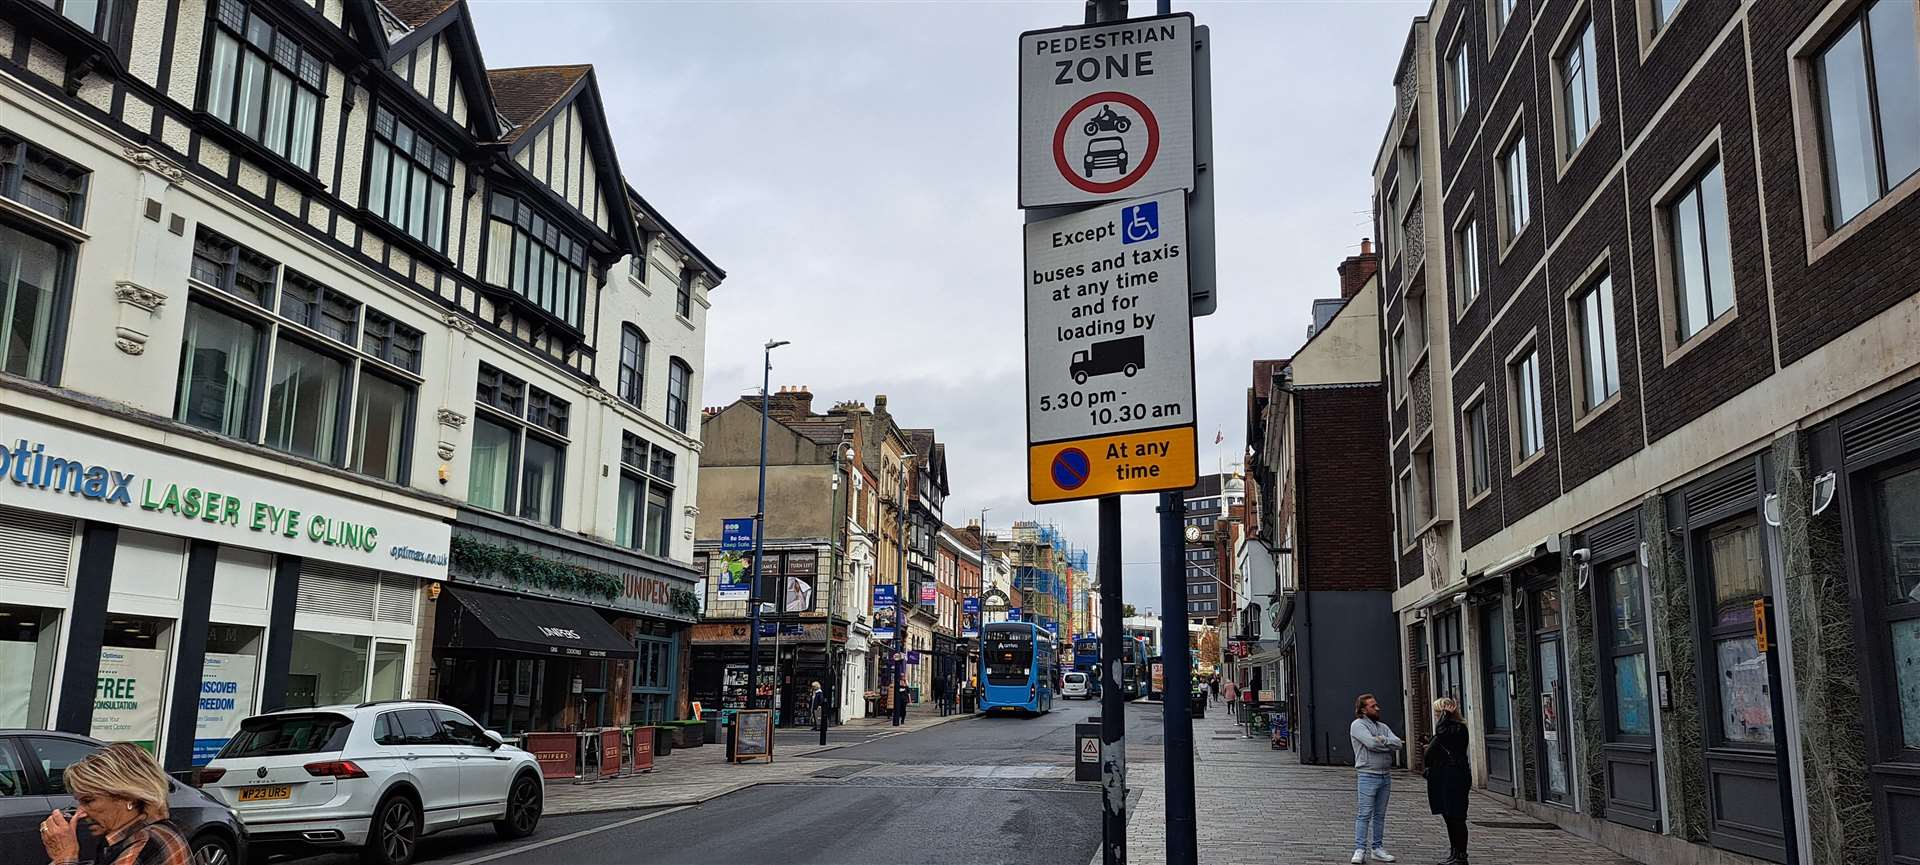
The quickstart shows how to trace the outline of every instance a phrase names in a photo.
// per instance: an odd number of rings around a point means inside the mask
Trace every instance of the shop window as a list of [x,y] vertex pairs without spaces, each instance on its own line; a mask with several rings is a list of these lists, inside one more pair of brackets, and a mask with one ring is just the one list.
[[1889,193],[1920,168],[1920,39],[1915,4],[1909,0],[1874,0],[1863,5],[1814,59],[1814,88],[1819,108],[1829,227],[1837,228]]
[[72,266],[72,249],[66,244],[53,242],[0,221],[0,372],[45,382],[51,378],[54,362],[53,355],[66,289]]
[[565,451],[564,441],[547,434],[563,436],[568,432],[570,409],[569,403],[484,363],[480,367],[476,399],[482,409],[476,413],[469,481],[469,504],[559,526]]
[[263,646],[263,628],[235,625],[209,624],[201,681],[201,697],[197,711],[192,753],[192,765],[204,765],[216,756],[232,737],[240,732],[242,720],[254,714],[257,707],[259,661]]
[[1892,699],[1887,700],[1898,714],[1898,734],[1890,737],[1888,752],[1920,750],[1920,467],[1909,465],[1872,481],[1870,505],[1875,510],[1872,558],[1880,573],[1884,599],[1880,609],[1887,631],[1890,662],[1880,666],[1891,671]]
[[509,290],[574,329],[582,327],[582,303],[585,293],[586,247],[527,204],[511,196],[495,193],[491,199],[487,238],[486,279],[491,283]]
[[1479,607],[1483,681],[1487,705],[1483,722],[1488,733],[1505,734],[1511,731],[1510,674],[1507,653],[1507,627],[1502,603],[1492,603]]
[[1602,673],[1610,676],[1609,701],[1609,732],[1614,739],[1650,738],[1652,734],[1652,716],[1649,676],[1646,657],[1647,643],[1646,605],[1639,567],[1629,559],[1604,567],[1600,583],[1607,619],[1603,629],[1605,658]]
[[318,142],[320,105],[324,98],[325,65],[320,55],[301,44],[279,25],[262,16],[242,0],[220,0],[214,8],[211,49],[208,55],[203,104],[205,111],[304,171],[312,171]]
[[97,691],[89,735],[98,740],[113,742],[128,741],[154,752],[165,715],[171,671],[168,647],[171,642],[172,621],[138,616],[111,616],[103,629]]
[[387,222],[436,251],[444,252],[446,247],[446,228],[452,182],[452,158],[448,150],[439,146],[413,124],[396,116],[383,105],[375,108],[370,164],[367,170],[367,209],[385,218]]
[[323,705],[356,704],[365,700],[371,638],[364,636],[296,630],[293,635],[285,697],[286,708],[310,708]]
[[53,674],[59,642],[60,612],[52,609],[0,604],[0,696],[0,728],[45,728],[48,723]]
[[1712,695],[1717,699],[1717,739],[1730,745],[1769,746],[1775,741],[1766,656],[1759,651],[1754,626],[1754,604],[1768,595],[1758,522],[1749,516],[1709,529],[1705,536],[1706,570],[1710,602],[1707,625],[1711,648],[1708,655],[1716,684]]
[[397,700],[403,698],[406,688],[407,667],[406,662],[407,648],[404,644],[378,642],[375,649],[368,700]]

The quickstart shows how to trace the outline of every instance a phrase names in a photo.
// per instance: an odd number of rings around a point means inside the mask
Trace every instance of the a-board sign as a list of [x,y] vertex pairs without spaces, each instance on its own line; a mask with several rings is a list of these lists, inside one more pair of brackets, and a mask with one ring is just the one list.
[[1019,205],[1023,208],[1086,203],[1137,196],[1162,189],[1192,189],[1195,175],[1193,92],[1194,44],[1192,14],[1183,13],[1103,24],[1032,31],[1021,34],[1019,68]]
[[1081,212],[1025,225],[1026,371],[1030,501],[1037,504],[1120,494],[1188,489],[1197,481],[1197,442],[1186,255],[1185,192],[1174,189],[1148,197],[1099,205]]
[[733,722],[733,754],[735,763],[753,759],[763,759],[771,762],[773,754],[772,715],[769,709],[743,709],[735,712]]

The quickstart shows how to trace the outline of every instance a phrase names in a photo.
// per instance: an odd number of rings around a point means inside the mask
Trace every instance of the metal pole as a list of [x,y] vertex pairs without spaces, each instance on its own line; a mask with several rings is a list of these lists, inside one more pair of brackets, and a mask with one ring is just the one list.
[[1166,803],[1166,862],[1170,865],[1194,865],[1197,861],[1197,837],[1191,703],[1191,657],[1183,560],[1184,496],[1180,492],[1161,493],[1160,521],[1162,604],[1164,609],[1161,653],[1165,680],[1163,698],[1163,737]]
[[1100,634],[1102,651],[1101,754],[1103,801],[1103,865],[1122,865],[1126,862],[1125,747],[1125,696],[1122,691],[1121,672],[1128,641],[1124,629],[1121,611],[1121,500],[1117,495],[1098,499],[1099,523],[1097,569],[1101,598]]
[[905,719],[905,658],[907,638],[906,603],[907,585],[908,505],[907,491],[909,460],[902,461],[898,501],[899,516],[898,527],[899,566],[896,575],[895,612],[896,641],[893,689],[892,726],[901,726]]
[[770,397],[770,353],[775,343],[769,340],[763,352],[763,379],[759,445],[757,501],[754,528],[755,535],[750,598],[749,679],[748,708],[760,708],[758,690],[761,577],[765,530],[764,525],[765,513],[767,428]]
[[827,714],[837,692],[838,682],[836,675],[838,669],[834,659],[832,645],[835,591],[839,576],[841,550],[839,543],[840,532],[846,521],[841,512],[841,470],[842,456],[845,446],[844,442],[835,448],[831,506],[834,522],[829,534],[829,553],[828,592],[823,639],[823,664],[827,681],[823,687],[823,703],[818,710],[820,716],[814,719],[819,729],[819,745],[827,745]]

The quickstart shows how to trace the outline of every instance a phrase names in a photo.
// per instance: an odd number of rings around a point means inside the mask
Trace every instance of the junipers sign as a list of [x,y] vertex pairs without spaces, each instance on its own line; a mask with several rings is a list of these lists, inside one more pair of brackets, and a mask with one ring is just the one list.
[[450,529],[445,522],[156,450],[11,415],[0,415],[7,437],[0,445],[0,504],[253,548],[433,579],[445,577]]

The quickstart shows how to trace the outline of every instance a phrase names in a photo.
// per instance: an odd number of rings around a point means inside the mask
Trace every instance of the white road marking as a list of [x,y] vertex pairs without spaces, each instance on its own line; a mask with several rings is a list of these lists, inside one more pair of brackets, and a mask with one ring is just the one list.
[[476,865],[561,843],[582,837],[619,828],[686,810],[695,806],[683,805],[626,819],[578,831],[457,863],[453,865]]

